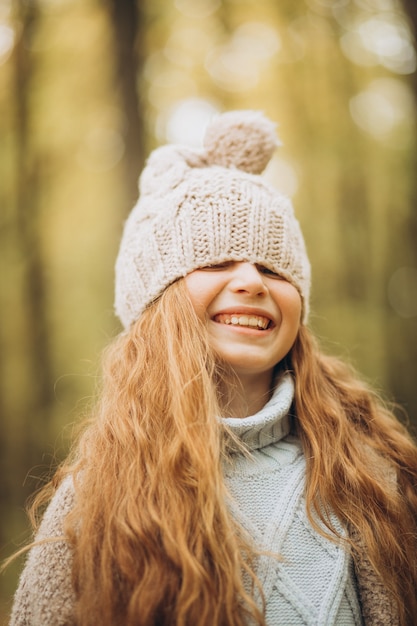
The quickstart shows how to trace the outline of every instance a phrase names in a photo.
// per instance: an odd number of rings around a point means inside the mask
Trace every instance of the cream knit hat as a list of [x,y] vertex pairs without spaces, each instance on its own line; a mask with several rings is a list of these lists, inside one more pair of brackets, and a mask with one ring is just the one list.
[[310,283],[310,266],[300,228],[289,199],[275,189],[259,176],[268,163],[278,143],[273,124],[258,111],[235,111],[220,115],[208,126],[202,151],[176,145],[169,145],[156,149],[150,156],[139,180],[140,196],[126,223],[116,264],[115,307],[116,312],[126,329],[139,317],[144,309],[159,296],[169,284],[198,268],[227,261],[246,261],[262,265],[281,275],[298,289],[303,303],[303,320],[307,320]]

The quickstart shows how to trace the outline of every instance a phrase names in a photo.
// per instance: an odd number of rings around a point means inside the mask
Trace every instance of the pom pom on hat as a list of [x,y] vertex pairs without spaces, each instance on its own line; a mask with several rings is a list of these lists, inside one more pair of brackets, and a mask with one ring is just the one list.
[[142,198],[149,195],[161,197],[176,187],[186,179],[190,168],[198,168],[216,165],[227,168],[237,169],[252,174],[259,174],[264,170],[277,146],[280,145],[275,132],[275,125],[260,112],[256,111],[232,111],[218,116],[211,121],[206,130],[204,141],[204,149],[200,151],[177,145],[166,145],[156,149],[150,156],[140,179],[140,194]]
[[230,168],[236,168],[252,174],[259,174],[264,170],[277,146],[280,145],[275,132],[275,125],[260,112],[256,111],[232,111],[216,117],[207,128],[204,143],[208,163]]

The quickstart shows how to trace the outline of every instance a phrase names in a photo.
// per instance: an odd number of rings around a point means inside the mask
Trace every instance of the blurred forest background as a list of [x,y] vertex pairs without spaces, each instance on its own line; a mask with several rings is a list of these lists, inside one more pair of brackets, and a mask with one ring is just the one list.
[[[88,409],[95,389],[100,350],[121,329],[113,314],[113,267],[123,223],[137,196],[137,176],[149,151],[161,143],[175,141],[198,145],[207,122],[217,112],[238,108],[260,109],[278,123],[283,146],[268,168],[268,180],[292,197],[304,231],[313,267],[313,295],[311,323],[329,350],[347,357],[372,384],[405,407],[412,422],[417,420],[417,135],[416,131],[417,63],[416,51],[417,3],[411,0],[137,0],[0,0],[0,252],[1,274],[0,309],[0,558],[10,555],[28,536],[24,505],[27,497],[65,454],[73,426]],[[5,621],[20,562],[1,575],[0,618]]]

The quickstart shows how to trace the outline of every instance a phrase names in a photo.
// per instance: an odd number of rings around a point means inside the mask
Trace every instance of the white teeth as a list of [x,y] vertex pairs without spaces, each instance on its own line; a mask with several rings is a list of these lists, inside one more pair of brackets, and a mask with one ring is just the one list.
[[241,326],[254,328],[258,328],[262,330],[267,330],[269,323],[269,319],[265,317],[261,316],[251,315],[235,315],[221,314],[215,317],[217,322],[230,325],[237,325]]

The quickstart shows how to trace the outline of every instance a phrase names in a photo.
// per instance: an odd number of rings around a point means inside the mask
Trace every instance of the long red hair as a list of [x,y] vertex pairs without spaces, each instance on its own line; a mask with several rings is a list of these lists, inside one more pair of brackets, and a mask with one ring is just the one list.
[[[53,480],[56,487],[67,473],[74,475],[76,494],[75,505],[65,524],[65,534],[74,549],[73,582],[77,596],[77,625],[84,626],[122,624],[140,626],[175,624],[179,626],[243,626],[250,618],[254,624],[265,625],[262,607],[253,598],[263,598],[256,575],[257,550],[229,513],[222,466],[230,457],[220,420],[221,400],[218,396],[219,367],[211,352],[204,325],[196,318],[182,281],[176,282],[149,308],[128,332],[121,334],[105,353],[102,391],[95,413],[74,449]],[[313,510],[328,526],[331,537],[336,536],[325,513],[332,510],[361,542],[375,571],[397,606],[402,626],[411,623],[417,612],[416,592],[417,478],[417,449],[405,429],[368,388],[341,361],[323,355],[307,328],[302,327],[291,351],[277,369],[293,371],[295,382],[294,429],[301,439],[307,460],[306,502],[314,525]],[[360,559],[359,546],[352,540],[353,558]],[[46,490],[35,503],[35,510],[49,494]]]
[[286,360],[288,367],[293,370],[296,383],[295,401],[296,431],[301,439],[307,462],[306,499],[311,521],[314,525],[313,509],[325,524],[329,525],[326,513],[331,510],[342,520],[359,543],[352,542],[355,558],[360,563],[364,549],[377,576],[390,593],[398,612],[401,624],[415,624],[417,607],[417,448],[406,429],[384,405],[373,391],[359,379],[351,367],[336,358],[324,355],[308,329],[302,326],[296,341]]

